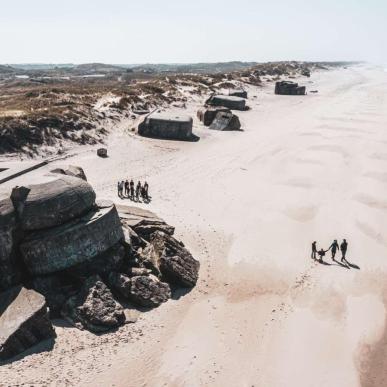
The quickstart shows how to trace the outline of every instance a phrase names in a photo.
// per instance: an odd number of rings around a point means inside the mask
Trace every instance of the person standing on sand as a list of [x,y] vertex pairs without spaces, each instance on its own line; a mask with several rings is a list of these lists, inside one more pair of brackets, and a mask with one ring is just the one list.
[[133,179],[131,179],[130,184],[130,196],[133,201],[134,198],[134,184]]
[[348,244],[346,240],[347,239],[343,239],[343,241],[340,246],[340,248],[342,255],[341,261],[342,263],[345,259],[346,261],[346,256]]
[[149,188],[149,186],[147,182],[148,181],[145,181],[144,185],[143,189],[144,187],[144,196],[146,200],[149,200],[148,192]]
[[120,193],[121,191],[121,198],[125,197],[124,196],[124,184],[125,184],[123,180],[121,182]]
[[318,242],[314,241],[312,244],[312,249],[311,258],[315,260],[316,260],[317,249],[316,244]]
[[332,244],[329,248],[328,250],[332,250],[331,251],[332,256],[331,257],[334,262],[335,258],[335,257],[337,250],[340,250],[337,240],[334,240]]
[[127,179],[125,182],[125,196],[128,197],[129,197],[129,182]]
[[138,183],[136,187],[136,200],[139,201],[139,197],[142,187],[141,188],[141,183],[139,180]]
[[117,186],[117,192],[119,197],[121,197],[121,185],[120,181],[118,181]]

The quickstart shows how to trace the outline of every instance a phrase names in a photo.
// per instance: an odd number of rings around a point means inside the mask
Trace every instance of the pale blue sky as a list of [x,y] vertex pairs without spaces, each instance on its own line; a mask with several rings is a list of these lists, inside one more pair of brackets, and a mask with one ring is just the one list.
[[123,63],[207,62],[237,60],[250,61],[289,60],[367,60],[378,63],[387,63],[387,0],[231,0],[164,0],[95,0],[91,1],[73,0],[22,0],[16,1],[0,0],[0,63],[65,62],[81,63],[90,62]]

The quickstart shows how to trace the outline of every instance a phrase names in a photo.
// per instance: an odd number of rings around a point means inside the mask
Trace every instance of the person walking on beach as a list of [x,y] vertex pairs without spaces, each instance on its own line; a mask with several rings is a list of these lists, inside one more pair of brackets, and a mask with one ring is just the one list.
[[318,242],[314,241],[312,244],[312,249],[311,258],[315,260],[316,260],[317,249],[316,244]]
[[128,197],[129,197],[129,182],[127,179],[125,182],[125,196]]
[[141,183],[139,180],[138,183],[136,187],[136,200],[139,201],[139,198],[142,187],[141,188]]
[[343,241],[340,246],[341,253],[342,255],[341,261],[342,263],[345,259],[346,261],[346,256],[348,244],[346,240],[347,239],[343,239]]
[[322,263],[323,263],[323,257],[326,255],[324,254],[330,250],[326,250],[322,249],[318,251],[319,258],[319,262]]
[[130,196],[133,201],[134,198],[134,184],[133,179],[131,179],[130,184]]
[[334,262],[335,258],[335,257],[337,250],[340,250],[337,240],[334,240],[332,244],[329,248],[330,251],[331,249],[331,257]]

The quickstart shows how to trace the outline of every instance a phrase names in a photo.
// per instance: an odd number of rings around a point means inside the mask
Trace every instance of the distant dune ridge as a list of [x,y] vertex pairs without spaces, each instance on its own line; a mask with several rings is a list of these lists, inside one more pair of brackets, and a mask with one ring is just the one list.
[[202,64],[142,65],[121,67],[117,65],[94,63],[75,65],[54,65],[44,64],[18,65],[17,69],[7,66],[0,66],[0,131],[2,138],[0,145],[0,154],[13,153],[21,153],[30,157],[62,151],[71,143],[84,144],[95,144],[103,142],[110,128],[119,121],[126,120],[129,128],[136,127],[137,112],[144,112],[173,105],[182,106],[191,100],[198,98],[204,99],[214,92],[227,92],[234,88],[242,88],[252,85],[261,86],[266,83],[295,77],[315,71],[336,68],[344,63],[311,63],[289,62],[256,63],[234,62]]

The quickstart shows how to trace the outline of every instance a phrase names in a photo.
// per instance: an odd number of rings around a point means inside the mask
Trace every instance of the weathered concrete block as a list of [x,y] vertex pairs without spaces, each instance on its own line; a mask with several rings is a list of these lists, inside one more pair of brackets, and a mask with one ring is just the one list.
[[206,102],[206,104],[214,106],[222,106],[228,108],[232,110],[239,110],[243,111],[246,110],[246,100],[243,98],[233,96],[217,95],[212,95]]
[[154,113],[145,118],[145,120],[138,126],[138,132],[141,136],[158,138],[182,140],[191,140],[193,136],[192,131],[193,121],[192,117],[172,115],[163,113]]
[[51,173],[56,173],[69,176],[77,177],[86,181],[87,181],[87,179],[84,171],[81,167],[77,166],[69,165],[69,166],[62,168],[57,168],[51,171]]
[[97,151],[97,155],[100,157],[105,158],[107,157],[107,149],[105,148],[99,148]]
[[32,233],[23,242],[20,247],[21,252],[26,266],[31,274],[36,275],[52,273],[69,268],[93,258],[106,251],[124,238],[123,232],[118,214],[115,207],[111,206],[106,208],[94,210],[90,212],[82,217],[57,227]]
[[240,130],[241,126],[238,116],[235,115],[230,112],[219,112],[216,116],[216,117],[210,126],[209,129],[222,131],[225,131]]
[[214,120],[218,112],[232,112],[228,108],[220,106],[209,106],[211,107],[199,109],[197,113],[197,116],[202,123],[206,126],[210,126]]
[[81,284],[77,280],[63,272],[53,274],[35,277],[31,280],[28,287],[33,289],[45,297],[48,308],[49,308],[50,318],[57,318],[61,317],[60,312],[65,302],[72,296],[78,292]]
[[[44,183],[23,187],[14,188],[12,195],[13,202],[17,209],[19,221],[23,230],[29,231],[45,229],[63,224],[86,213],[94,206],[95,200],[95,194],[93,189],[87,182],[75,177],[69,176],[59,176],[54,175],[46,177],[48,181]],[[18,195],[18,191],[23,191],[23,198]],[[30,191],[25,195],[24,193],[26,189]]]
[[236,90],[231,90],[229,93],[230,96],[233,96],[242,98],[247,99],[248,97],[247,91],[246,91],[242,89],[234,89]]
[[21,287],[17,287],[0,294],[0,359],[5,360],[19,354],[43,340],[55,336],[55,332],[48,315],[48,311],[44,297],[33,290],[28,290]]
[[0,201],[0,291],[5,290],[19,283],[21,275],[18,265],[17,244],[18,240],[16,220],[16,212],[13,206],[13,204],[10,198],[2,198]]
[[280,82],[276,82],[275,90],[275,94],[280,95],[305,95],[306,91],[306,87],[302,86],[302,87],[298,85],[299,84],[294,82],[288,81],[278,81]]

